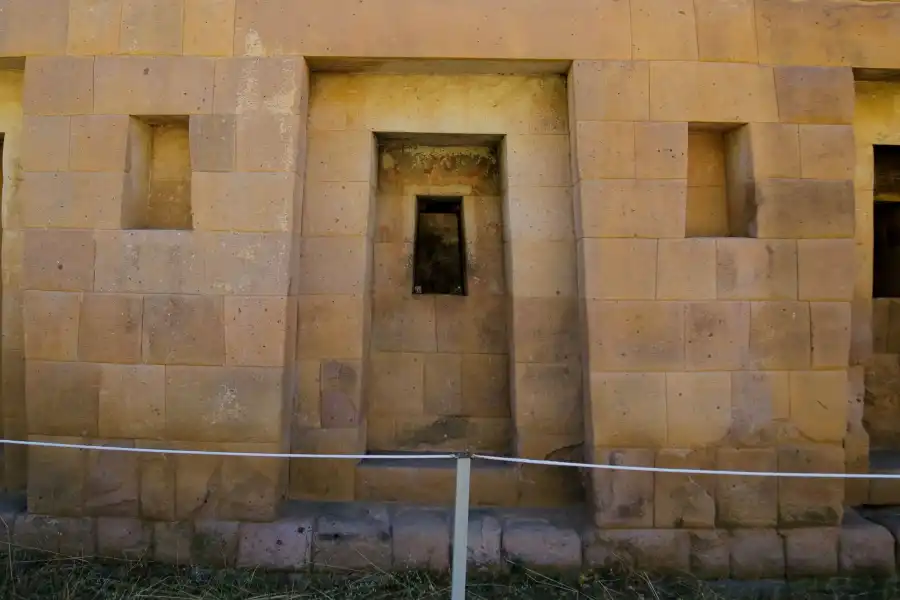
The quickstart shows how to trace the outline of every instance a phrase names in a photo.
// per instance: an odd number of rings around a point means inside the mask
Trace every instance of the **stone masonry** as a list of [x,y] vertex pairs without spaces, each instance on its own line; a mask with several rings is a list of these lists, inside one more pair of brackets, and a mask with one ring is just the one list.
[[[900,146],[900,2],[853,0],[532,0],[524,2],[365,0],[0,0],[0,135],[2,190],[0,398],[3,437],[90,445],[251,452],[346,453],[469,450],[523,457],[623,465],[758,471],[868,472],[870,450],[895,450],[900,345],[892,329],[900,299],[873,298],[874,207],[877,145]],[[441,465],[124,453],[8,446],[3,453],[3,488],[27,495],[27,509],[5,520],[12,541],[65,552],[148,553],[162,560],[276,568],[394,566],[446,567],[453,471]],[[851,506],[900,503],[900,484],[662,474],[476,464],[473,479],[472,562],[572,569],[605,565],[624,556],[640,567],[744,578],[843,572],[893,572],[897,518],[890,509],[859,515]],[[413,289],[418,198],[460,198],[466,295],[418,295]]]

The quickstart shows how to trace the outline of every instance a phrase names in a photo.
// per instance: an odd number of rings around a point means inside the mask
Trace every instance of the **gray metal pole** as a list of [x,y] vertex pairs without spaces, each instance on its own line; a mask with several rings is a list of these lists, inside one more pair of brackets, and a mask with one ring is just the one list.
[[456,460],[456,492],[454,512],[452,581],[451,600],[465,600],[466,592],[466,578],[468,539],[469,504],[471,473],[471,458],[467,455],[459,455]]

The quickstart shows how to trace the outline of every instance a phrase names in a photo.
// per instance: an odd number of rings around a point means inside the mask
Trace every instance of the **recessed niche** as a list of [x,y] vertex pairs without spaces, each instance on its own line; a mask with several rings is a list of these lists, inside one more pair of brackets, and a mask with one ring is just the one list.
[[900,201],[900,145],[875,145],[873,149],[874,161],[874,195],[876,201]]
[[132,119],[132,133],[129,145],[129,158],[128,165],[131,190],[139,206],[136,221],[141,225],[137,228],[175,230],[192,229],[191,190],[191,168],[189,134],[189,121],[187,117],[141,118]]
[[423,294],[466,295],[465,254],[463,207],[462,197],[449,197],[417,196],[414,255],[413,294]]

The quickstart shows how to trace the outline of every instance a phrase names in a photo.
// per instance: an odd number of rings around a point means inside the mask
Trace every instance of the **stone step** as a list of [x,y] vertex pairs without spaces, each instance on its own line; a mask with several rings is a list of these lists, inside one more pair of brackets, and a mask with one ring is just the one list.
[[[359,462],[356,471],[356,496],[358,500],[372,502],[401,502],[418,505],[451,507],[454,503],[456,474],[455,459],[427,459],[395,460],[375,458]],[[519,474],[515,465],[489,461],[473,460],[471,473],[470,506],[485,506],[510,507],[518,505],[519,491]]]

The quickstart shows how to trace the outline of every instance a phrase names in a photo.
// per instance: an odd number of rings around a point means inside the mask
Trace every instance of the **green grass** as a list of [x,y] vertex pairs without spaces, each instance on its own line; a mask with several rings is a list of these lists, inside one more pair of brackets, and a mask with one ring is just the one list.
[[[292,575],[232,570],[209,570],[190,567],[177,568],[141,562],[86,560],[16,552],[7,557],[0,573],[0,598],[10,600],[29,599],[92,600],[135,600],[146,598],[181,600],[444,600],[450,595],[448,578],[418,572],[361,574]],[[703,600],[823,600],[827,599],[884,600],[900,597],[900,588],[894,582],[838,579],[823,581],[807,581],[788,584],[737,584],[705,583],[689,578],[656,578],[644,573],[629,571],[597,573],[576,578],[549,577],[526,569],[512,568],[508,575],[473,575],[468,588],[470,599],[513,600],[569,599],[576,600],[657,600],[680,599]]]

